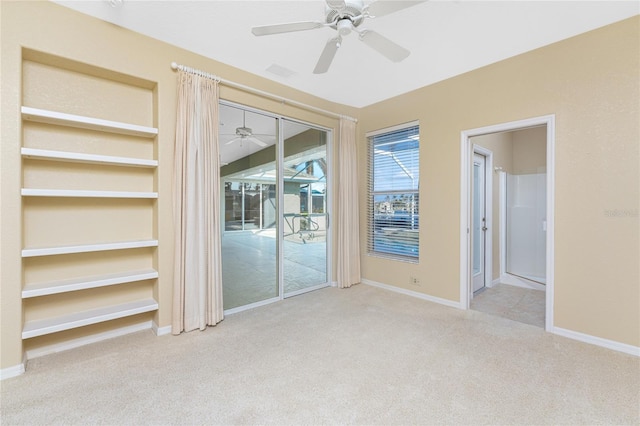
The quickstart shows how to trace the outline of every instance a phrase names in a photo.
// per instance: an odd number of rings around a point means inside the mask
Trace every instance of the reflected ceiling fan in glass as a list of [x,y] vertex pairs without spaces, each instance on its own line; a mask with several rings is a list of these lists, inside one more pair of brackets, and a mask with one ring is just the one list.
[[236,143],[241,143],[246,140],[255,144],[261,147],[266,147],[270,144],[264,141],[273,140],[274,136],[266,134],[254,134],[252,129],[246,126],[246,111],[243,111],[243,122],[242,126],[235,129],[235,134],[221,134],[222,137],[229,136],[233,138],[226,142],[225,145],[230,145]]

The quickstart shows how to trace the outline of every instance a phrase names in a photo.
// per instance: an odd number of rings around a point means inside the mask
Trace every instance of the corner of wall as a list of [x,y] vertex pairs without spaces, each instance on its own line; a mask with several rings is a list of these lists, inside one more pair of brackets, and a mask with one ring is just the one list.
[[153,322],[152,323],[152,330],[157,337],[161,336],[166,335],[171,333],[171,325],[160,327],[155,321]]
[[17,365],[10,367],[5,368],[0,370],[0,381],[8,379],[22,375],[26,372],[26,365],[27,363],[26,354],[25,354],[21,363]]

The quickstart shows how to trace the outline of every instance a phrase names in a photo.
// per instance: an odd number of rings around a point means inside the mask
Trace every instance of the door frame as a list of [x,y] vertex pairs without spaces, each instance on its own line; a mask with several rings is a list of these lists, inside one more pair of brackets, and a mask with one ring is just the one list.
[[[484,277],[485,287],[492,287],[493,279],[493,234],[493,152],[479,145],[472,144],[472,150],[470,166],[473,166],[473,154],[478,154],[485,157],[485,172],[484,177],[485,189],[484,193],[485,215],[485,225],[489,233],[485,232],[484,265]],[[473,299],[473,293],[472,289],[473,283],[471,278],[469,290],[469,300]],[[470,240],[471,250],[473,247],[473,233],[470,233]],[[473,182],[471,181],[470,191],[473,187]],[[473,203],[471,201],[469,208],[472,208]],[[471,251],[470,253],[470,259],[473,259]],[[473,175],[471,174],[471,180]]]
[[546,145],[547,177],[546,190],[547,212],[546,265],[546,277],[547,281],[545,293],[546,312],[545,317],[545,331],[552,332],[554,328],[554,262],[555,220],[554,216],[555,182],[555,114],[552,114],[461,131],[460,143],[460,283],[460,308],[467,310],[470,304],[470,284],[472,270],[471,263],[471,202],[470,198],[471,178],[470,168],[472,163],[473,148],[470,138],[477,136],[508,131],[520,130],[543,125],[547,128]]

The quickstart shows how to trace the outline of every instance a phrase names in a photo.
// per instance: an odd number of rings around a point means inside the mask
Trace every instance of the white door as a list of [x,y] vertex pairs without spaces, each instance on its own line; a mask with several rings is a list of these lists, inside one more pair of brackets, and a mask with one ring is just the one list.
[[485,261],[486,233],[487,229],[486,224],[486,184],[485,180],[486,168],[486,157],[474,152],[473,169],[473,178],[472,231],[472,290],[475,292],[485,287]]

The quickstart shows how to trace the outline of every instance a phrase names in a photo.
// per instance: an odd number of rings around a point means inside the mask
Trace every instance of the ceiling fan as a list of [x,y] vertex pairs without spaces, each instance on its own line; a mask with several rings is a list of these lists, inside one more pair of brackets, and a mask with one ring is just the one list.
[[246,126],[246,111],[243,110],[243,126],[235,128],[235,134],[232,135],[237,136],[225,143],[227,146],[235,142],[247,140],[261,147],[266,147],[269,145],[255,136],[272,137],[272,135],[258,135],[253,133],[252,129]]
[[336,30],[338,34],[327,42],[312,73],[319,74],[327,72],[342,41],[342,37],[348,35],[352,32],[356,32],[360,40],[393,62],[400,62],[409,56],[410,52],[387,38],[374,31],[359,28],[366,18],[373,18],[387,15],[426,1],[387,1],[381,0],[373,2],[365,6],[363,0],[325,0],[326,5],[325,12],[325,22],[308,21],[253,27],[252,32],[255,36],[260,36],[308,30],[326,27]]

